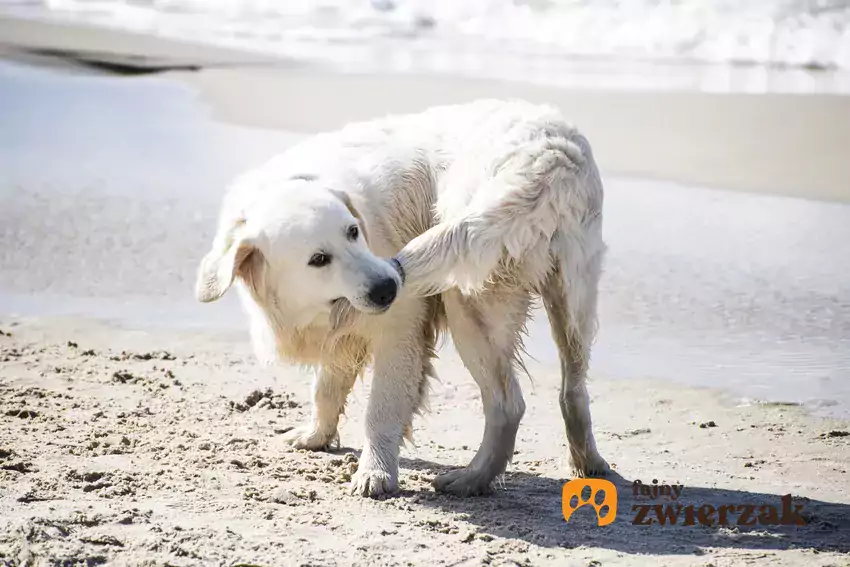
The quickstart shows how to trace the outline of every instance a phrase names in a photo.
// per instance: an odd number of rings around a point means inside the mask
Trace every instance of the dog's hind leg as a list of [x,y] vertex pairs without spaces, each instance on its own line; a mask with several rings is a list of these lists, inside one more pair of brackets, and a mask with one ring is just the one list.
[[608,463],[598,454],[593,433],[586,380],[591,344],[594,332],[597,289],[601,259],[601,252],[588,263],[581,279],[576,278],[573,285],[582,287],[581,291],[575,290],[571,297],[581,298],[581,305],[569,310],[567,292],[560,262],[556,262],[555,268],[548,276],[540,290],[548,316],[553,337],[559,350],[562,379],[559,401],[566,428],[571,465],[578,476],[604,475],[609,469]]
[[476,454],[467,467],[439,475],[433,483],[436,490],[463,496],[481,494],[489,491],[492,481],[504,471],[513,454],[517,430],[525,410],[525,405],[515,370],[522,331],[527,318],[530,299],[529,294],[522,290],[489,290],[472,297],[465,296],[455,289],[444,294],[448,322],[457,352],[480,388],[485,417],[485,429],[481,444]]

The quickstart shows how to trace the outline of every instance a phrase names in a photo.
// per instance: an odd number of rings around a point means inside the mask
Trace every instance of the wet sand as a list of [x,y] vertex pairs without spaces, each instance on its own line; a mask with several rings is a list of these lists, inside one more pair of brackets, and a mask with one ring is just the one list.
[[[650,178],[845,201],[849,174],[835,144],[846,143],[846,99],[831,97],[757,97],[557,91],[455,79],[350,76],[278,65],[137,76],[58,72],[3,62],[0,72],[0,316],[0,392],[4,409],[0,431],[0,559],[13,564],[47,564],[57,560],[118,564],[198,564],[633,565],[829,565],[848,561],[848,421],[813,416],[794,404],[804,402],[822,414],[846,415],[850,407],[848,252],[835,245],[850,238],[850,207],[844,204],[697,188]],[[356,461],[368,384],[358,384],[336,455],[289,452],[275,438],[308,414],[309,377],[294,368],[261,369],[253,361],[236,302],[201,307],[191,297],[194,270],[211,237],[220,194],[230,175],[286,147],[304,134],[356,118],[482,95],[546,97],[562,106],[590,134],[607,177],[606,237],[611,248],[602,295],[602,327],[593,362],[593,412],[603,454],[616,465],[621,520],[599,529],[586,508],[567,524],[559,514],[565,450],[557,404],[558,372],[544,319],[532,324],[528,415],[521,429],[517,456],[503,484],[491,498],[461,500],[434,495],[427,483],[441,469],[465,464],[477,446],[482,425],[477,390],[448,346],[442,350],[432,414],[416,423],[417,446],[405,450],[403,496],[374,503],[345,495],[345,478]],[[631,480],[683,482],[688,503],[774,503],[789,492],[806,505],[807,527],[633,527]],[[66,28],[75,38],[74,52],[112,49],[123,35]],[[53,50],[64,42],[62,27],[50,35]]]
[[270,57],[255,53],[249,53],[184,41],[172,40],[82,24],[67,24],[60,22],[24,19],[0,14],[0,56],[61,68],[83,68],[93,72],[136,74],[173,69],[198,69],[216,66],[249,66],[254,65],[297,66],[295,62]]

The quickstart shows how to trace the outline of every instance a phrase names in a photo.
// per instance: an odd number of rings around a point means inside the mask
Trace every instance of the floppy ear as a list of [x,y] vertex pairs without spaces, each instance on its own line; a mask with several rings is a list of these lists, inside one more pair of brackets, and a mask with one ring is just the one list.
[[196,295],[198,300],[202,302],[210,302],[219,299],[231,286],[243,262],[257,250],[252,238],[242,237],[227,237],[223,239],[216,238],[213,248],[202,260],[198,271],[196,286]]
[[339,190],[331,189],[331,192],[345,204],[349,211],[359,222],[361,231],[367,244],[369,243],[369,238],[365,220],[352,202],[348,193]]

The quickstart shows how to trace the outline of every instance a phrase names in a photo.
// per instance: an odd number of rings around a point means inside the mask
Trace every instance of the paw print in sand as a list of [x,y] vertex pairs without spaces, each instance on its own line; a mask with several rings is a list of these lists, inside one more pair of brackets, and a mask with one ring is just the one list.
[[616,517],[618,498],[616,488],[610,481],[599,479],[582,479],[569,480],[564,486],[562,497],[562,508],[564,517],[567,522],[575,511],[585,505],[591,505],[595,510],[599,526],[604,526],[613,522]]

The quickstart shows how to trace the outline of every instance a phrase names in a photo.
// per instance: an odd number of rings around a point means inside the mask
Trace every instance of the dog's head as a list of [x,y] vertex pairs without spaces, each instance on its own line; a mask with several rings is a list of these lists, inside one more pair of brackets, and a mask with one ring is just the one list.
[[330,313],[335,305],[346,301],[358,311],[375,314],[386,311],[394,301],[401,285],[400,273],[387,261],[373,254],[367,240],[367,229],[364,220],[345,193],[324,187],[313,180],[295,178],[274,187],[232,192],[225,201],[218,232],[211,250],[201,262],[196,288],[197,298],[203,302],[214,301],[222,296],[238,277],[261,307],[287,320],[279,322],[289,327],[299,327],[310,324],[319,316]]

